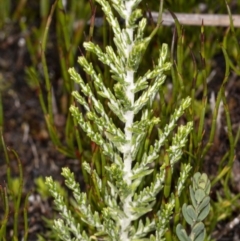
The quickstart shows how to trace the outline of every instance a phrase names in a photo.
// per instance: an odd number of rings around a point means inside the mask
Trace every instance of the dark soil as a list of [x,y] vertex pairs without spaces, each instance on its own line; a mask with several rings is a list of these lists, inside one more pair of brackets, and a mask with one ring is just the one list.
[[[73,170],[79,170],[79,161],[70,159],[59,153],[53,145],[50,139],[45,122],[43,113],[39,101],[36,89],[32,89],[27,83],[25,68],[30,65],[30,57],[28,52],[26,46],[21,44],[24,39],[20,30],[17,24],[9,24],[0,32],[3,36],[0,40],[0,87],[2,91],[3,111],[4,119],[3,136],[7,147],[10,160],[10,168],[13,177],[19,177],[18,163],[16,158],[11,150],[15,150],[20,158],[23,170],[24,179],[24,183],[22,203],[20,213],[19,230],[24,230],[23,225],[23,203],[26,195],[29,194],[28,211],[28,221],[29,229],[28,240],[33,241],[37,240],[37,234],[46,234],[46,228],[42,218],[53,218],[53,205],[50,199],[46,200],[36,193],[36,184],[34,180],[38,177],[42,177],[51,176],[62,184],[63,180],[60,175],[62,167],[68,166]],[[6,186],[6,173],[7,167],[2,149],[1,151],[0,168],[0,184],[2,187]],[[8,231],[9,241],[12,233],[13,223],[13,206],[10,206],[10,213]],[[54,71],[59,75],[56,65],[52,64],[50,68],[55,68]],[[63,118],[60,113],[56,120],[60,123]],[[52,85],[57,85],[60,79],[55,78]],[[54,54],[57,52],[53,50],[52,54],[49,58],[55,59]]]

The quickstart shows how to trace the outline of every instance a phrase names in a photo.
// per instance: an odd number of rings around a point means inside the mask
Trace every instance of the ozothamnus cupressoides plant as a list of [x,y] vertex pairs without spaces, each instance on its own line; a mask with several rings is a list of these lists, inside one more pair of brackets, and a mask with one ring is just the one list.
[[[141,0],[111,0],[111,6],[107,0],[95,0],[100,4],[113,31],[115,48],[108,46],[103,50],[97,45],[92,42],[84,42],[84,48],[98,57],[99,61],[110,68],[111,77],[115,82],[113,89],[106,87],[102,74],[97,73],[93,65],[83,56],[79,57],[78,62],[83,69],[91,78],[94,84],[95,92],[73,68],[69,69],[70,76],[80,87],[80,92],[76,91],[72,93],[76,101],[85,108],[86,115],[82,114],[77,105],[70,106],[70,111],[88,137],[101,148],[103,154],[108,158],[110,165],[105,167],[107,174],[107,185],[104,189],[102,180],[96,171],[86,161],[83,165],[86,171],[95,179],[96,187],[101,195],[99,202],[104,203],[104,208],[97,210],[91,205],[86,194],[80,191],[79,184],[75,181],[73,173],[67,168],[63,169],[62,174],[66,180],[66,184],[73,192],[76,203],[75,208],[80,214],[81,220],[85,223],[83,228],[74,215],[67,207],[62,196],[56,190],[56,186],[51,177],[47,178],[46,182],[55,200],[56,205],[62,217],[54,222],[54,228],[62,240],[114,240],[118,241],[139,240],[163,240],[173,213],[176,197],[180,197],[191,168],[190,164],[183,164],[174,192],[171,194],[171,174],[174,168],[174,164],[179,161],[183,153],[182,149],[185,145],[192,126],[191,122],[179,127],[173,136],[171,144],[165,151],[165,155],[157,174],[153,174],[156,162],[159,158],[160,150],[169,139],[172,132],[176,128],[176,123],[190,104],[190,98],[183,99],[171,116],[167,125],[160,129],[158,125],[160,119],[153,116],[151,107],[156,95],[164,82],[166,78],[165,72],[171,68],[171,64],[167,60],[167,45],[163,44],[159,52],[159,57],[153,69],[148,71],[142,76],[138,76],[138,69],[147,47],[155,32],[144,38],[144,32],[147,22],[142,16],[141,11],[138,7]],[[158,136],[147,150],[143,152],[140,161],[136,158],[145,139],[148,131],[153,125],[158,131]],[[168,201],[161,204],[159,210],[152,215],[148,215],[153,209],[157,195],[162,194]],[[124,124],[122,128],[108,116],[109,109]],[[116,10],[120,17],[125,20],[125,25],[122,29],[117,19],[114,15],[112,7]],[[144,179],[152,175],[152,182],[145,185],[141,185]],[[107,102],[107,107],[101,102],[99,96]]]

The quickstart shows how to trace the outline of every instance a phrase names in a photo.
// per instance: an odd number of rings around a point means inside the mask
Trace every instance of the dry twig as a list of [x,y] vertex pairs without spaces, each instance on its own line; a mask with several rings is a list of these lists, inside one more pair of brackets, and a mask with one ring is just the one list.
[[[230,19],[229,15],[219,14],[195,14],[179,13],[175,13],[176,16],[181,25],[201,26],[203,22],[204,26],[213,26],[226,27],[230,26]],[[162,25],[169,26],[174,24],[174,20],[171,14],[169,13],[163,13],[162,18]],[[232,15],[233,23],[234,27],[240,27],[240,15]],[[94,26],[98,27],[102,26],[103,22],[103,18],[101,17],[96,17],[95,20]],[[158,12],[151,12],[151,18],[152,16],[154,22],[157,22],[158,18]],[[88,24],[90,24],[90,20],[89,19]]]
[[[180,23],[180,24],[187,25],[193,25],[198,26],[202,25],[202,21],[204,24],[204,26],[217,26],[226,27],[230,26],[230,19],[229,15],[217,14],[191,14],[179,13],[175,13],[176,16]],[[174,24],[174,20],[171,14],[169,13],[163,13],[162,17],[163,23],[163,25],[170,25]],[[240,27],[240,15],[232,15],[233,23],[235,27]],[[152,16],[155,22],[156,21],[157,21],[158,16],[158,12],[152,12]]]

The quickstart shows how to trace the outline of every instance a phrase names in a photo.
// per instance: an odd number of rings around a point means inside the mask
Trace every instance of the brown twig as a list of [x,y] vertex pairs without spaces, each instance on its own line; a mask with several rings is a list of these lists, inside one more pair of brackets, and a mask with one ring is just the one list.
[[[179,13],[175,13],[176,16],[181,25],[186,25],[197,26],[201,26],[203,21],[204,26],[208,26],[217,27],[215,26],[224,27],[229,27],[230,25],[230,19],[229,15],[225,14],[195,14]],[[171,14],[169,13],[163,13],[162,16],[162,25],[169,26],[174,24],[174,20]],[[240,27],[240,15],[232,15],[233,23],[234,27]],[[103,22],[103,18],[95,18],[95,26],[97,27],[102,26]],[[151,12],[151,16],[154,22],[157,22],[158,18],[158,12]],[[88,24],[90,24],[90,21],[88,21]]]
[[[180,24],[184,25],[201,26],[203,20],[204,26],[217,26],[226,27],[230,26],[230,19],[229,15],[219,14],[193,14],[179,13],[175,13],[176,16],[180,23]],[[172,25],[174,24],[174,20],[171,15],[170,13],[163,13],[162,15],[163,25]],[[240,15],[232,15],[233,23],[235,27],[240,27]],[[156,12],[152,12],[152,16],[155,22],[158,18],[158,13]]]

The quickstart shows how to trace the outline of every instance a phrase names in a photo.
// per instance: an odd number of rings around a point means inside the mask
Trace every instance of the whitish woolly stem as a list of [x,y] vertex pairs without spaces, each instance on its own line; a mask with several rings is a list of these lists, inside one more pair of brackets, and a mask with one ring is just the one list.
[[[124,179],[129,186],[131,185],[132,165],[132,158],[131,154],[132,142],[132,133],[131,128],[133,123],[134,117],[134,113],[131,109],[123,113],[126,120],[125,127],[124,132],[125,130],[126,143],[124,147],[124,151],[123,155],[124,159],[124,169],[123,167],[124,175]],[[132,201],[132,193],[125,199],[123,206],[123,210],[126,216],[121,221],[121,230],[120,239],[126,241],[130,240],[129,237],[128,227],[130,226],[132,221],[130,205]],[[129,19],[131,15],[132,11],[133,1],[125,1],[126,13],[126,30],[128,35],[130,39],[130,44],[127,44],[126,54],[128,59],[132,50],[133,36],[133,28],[127,24]],[[134,91],[133,93],[134,85],[134,70],[126,70],[126,81],[127,85],[126,90],[126,94],[131,103],[132,107],[134,103]],[[127,43],[129,42],[126,39],[125,41]]]

